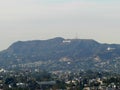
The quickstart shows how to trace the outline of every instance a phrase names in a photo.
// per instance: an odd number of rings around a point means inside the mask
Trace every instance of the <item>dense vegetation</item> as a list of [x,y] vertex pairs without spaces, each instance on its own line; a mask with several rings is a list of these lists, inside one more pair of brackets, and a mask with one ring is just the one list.
[[120,88],[120,75],[118,74],[111,73],[105,72],[92,72],[94,71],[78,72],[74,73],[70,72],[65,72],[49,73],[45,71],[42,71],[38,69],[39,70],[20,70],[14,71],[16,70],[1,72],[0,75],[0,89],[7,90],[60,90],[85,90],[85,88],[89,88],[93,90],[98,90],[100,88],[101,88],[100,90],[108,90],[106,89],[115,90],[119,90]]

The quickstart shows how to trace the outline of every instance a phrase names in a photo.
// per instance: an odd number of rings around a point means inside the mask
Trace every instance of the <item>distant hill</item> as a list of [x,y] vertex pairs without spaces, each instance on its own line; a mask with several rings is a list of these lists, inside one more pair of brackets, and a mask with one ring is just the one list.
[[18,67],[22,68],[33,67],[38,67],[42,69],[52,70],[89,70],[89,69],[93,70],[106,71],[119,72],[120,68],[120,45],[118,44],[102,44],[94,40],[90,39],[66,39],[59,37],[57,37],[52,39],[46,40],[42,40],[24,41],[19,41],[12,44],[9,48],[5,50],[0,52],[0,66],[6,68],[14,68]]

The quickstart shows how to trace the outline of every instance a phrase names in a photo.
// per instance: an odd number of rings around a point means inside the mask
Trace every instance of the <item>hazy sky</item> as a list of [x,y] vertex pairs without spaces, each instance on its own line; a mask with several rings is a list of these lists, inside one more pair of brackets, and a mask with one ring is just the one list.
[[60,36],[66,38],[75,38],[77,33],[78,38],[85,38],[94,39],[101,42],[112,43],[119,43],[120,45],[120,0],[1,0],[0,3],[0,42],[1,42],[0,46],[0,50],[6,49],[9,45],[16,41],[20,40],[24,41],[26,40],[43,39],[54,38],[52,37]]

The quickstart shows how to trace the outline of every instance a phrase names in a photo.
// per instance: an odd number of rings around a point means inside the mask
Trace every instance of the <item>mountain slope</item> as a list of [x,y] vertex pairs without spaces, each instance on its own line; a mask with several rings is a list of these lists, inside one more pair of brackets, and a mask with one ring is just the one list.
[[[14,43],[7,49],[1,52],[0,53],[0,63],[1,67],[8,67],[9,64],[9,67],[15,66],[24,67],[30,67],[28,66],[34,67],[38,66],[44,69],[47,68],[48,68],[51,70],[71,70],[76,69],[74,70],[85,69],[91,69],[104,70],[102,69],[109,70],[113,70],[113,72],[115,68],[120,68],[119,65],[120,59],[119,61],[120,55],[120,45],[116,44],[102,44],[95,41],[91,39],[65,39],[60,37],[56,37],[58,38],[55,38],[47,40],[43,40],[25,41],[19,41]],[[90,67],[92,68],[89,68]]]

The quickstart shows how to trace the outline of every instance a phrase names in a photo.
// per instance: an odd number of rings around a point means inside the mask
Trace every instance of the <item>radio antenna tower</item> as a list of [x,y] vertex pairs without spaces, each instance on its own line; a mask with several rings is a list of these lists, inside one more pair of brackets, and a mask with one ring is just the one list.
[[75,39],[78,39],[78,33],[76,33]]

